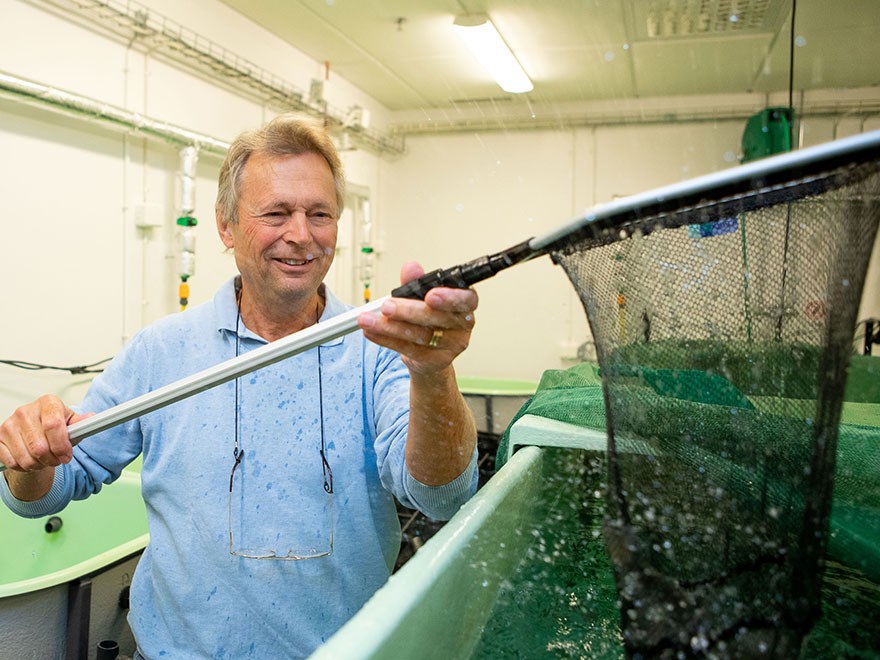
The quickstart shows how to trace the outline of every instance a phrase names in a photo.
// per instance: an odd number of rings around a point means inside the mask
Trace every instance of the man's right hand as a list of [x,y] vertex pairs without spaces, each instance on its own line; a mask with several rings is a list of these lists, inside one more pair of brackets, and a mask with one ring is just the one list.
[[66,427],[88,416],[77,414],[63,403],[58,397],[46,395],[29,404],[19,407],[0,427],[0,461],[8,468],[4,474],[14,496],[23,500],[39,499],[51,488],[55,466],[69,462],[72,457],[72,447]]

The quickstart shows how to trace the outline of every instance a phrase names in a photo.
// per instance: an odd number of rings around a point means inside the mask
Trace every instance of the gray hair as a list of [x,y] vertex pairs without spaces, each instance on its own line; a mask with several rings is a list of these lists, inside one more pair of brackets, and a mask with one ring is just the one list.
[[258,129],[241,133],[232,144],[221,167],[218,183],[218,192],[215,209],[227,222],[234,223],[238,221],[238,207],[242,174],[246,164],[251,155],[258,152],[281,156],[314,153],[322,156],[329,166],[334,179],[338,214],[342,212],[344,203],[345,181],[342,164],[338,152],[326,131],[316,123],[289,113],[277,117]]

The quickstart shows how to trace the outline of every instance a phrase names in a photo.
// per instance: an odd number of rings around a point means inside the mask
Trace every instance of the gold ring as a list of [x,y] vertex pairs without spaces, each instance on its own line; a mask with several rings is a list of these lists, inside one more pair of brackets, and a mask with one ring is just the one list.
[[439,329],[435,329],[428,343],[428,347],[434,348],[438,347],[440,341],[443,335],[443,331]]

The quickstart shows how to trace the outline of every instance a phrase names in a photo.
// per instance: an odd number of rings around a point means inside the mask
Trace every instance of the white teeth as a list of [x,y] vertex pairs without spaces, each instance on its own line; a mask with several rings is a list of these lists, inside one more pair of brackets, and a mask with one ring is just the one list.
[[306,265],[316,259],[315,255],[310,253],[306,254],[304,259],[296,260],[298,259],[293,259],[277,258],[277,260],[287,265],[296,266]]

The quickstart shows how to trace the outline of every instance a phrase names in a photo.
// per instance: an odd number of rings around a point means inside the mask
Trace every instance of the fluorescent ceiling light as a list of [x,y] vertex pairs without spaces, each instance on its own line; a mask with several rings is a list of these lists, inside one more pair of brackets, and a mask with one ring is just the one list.
[[503,90],[510,93],[522,93],[532,91],[533,85],[489,18],[482,14],[468,14],[455,17],[454,26],[457,33],[485,68],[492,76]]

